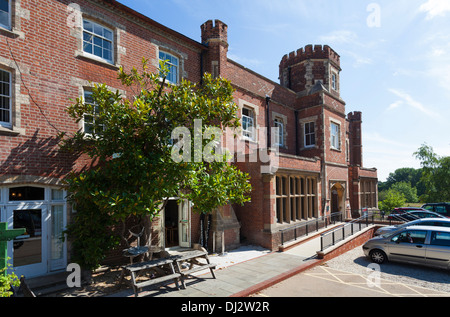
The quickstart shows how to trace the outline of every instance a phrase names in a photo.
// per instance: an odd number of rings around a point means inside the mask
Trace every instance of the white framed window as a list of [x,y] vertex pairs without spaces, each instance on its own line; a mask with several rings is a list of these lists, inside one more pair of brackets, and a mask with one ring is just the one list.
[[340,150],[340,125],[336,123],[332,122],[331,123],[331,138],[330,136],[331,144],[331,148],[335,149]]
[[0,27],[7,28],[5,29],[11,30],[11,1],[9,0],[0,0]]
[[173,84],[178,84],[179,82],[179,59],[175,56],[171,54],[166,52],[160,51],[159,54],[159,60],[165,62],[169,70],[169,71],[166,78],[167,81]]
[[[93,95],[92,91],[88,90],[84,90],[84,100],[85,104],[88,104],[93,106],[94,112],[93,110],[94,116],[92,113],[88,114],[84,114],[83,123],[83,130],[86,135],[93,135],[94,133],[98,133],[95,128],[96,124],[96,114],[98,114],[98,109],[97,105],[96,105],[92,95]],[[101,126],[104,130],[104,126],[100,125],[100,128]]]
[[304,147],[312,147],[316,145],[315,130],[315,123],[313,122],[308,122],[304,124]]
[[11,84],[11,79],[12,77],[10,72],[2,70],[0,70],[0,126],[11,128],[12,126],[12,117]]
[[114,49],[114,32],[110,29],[90,20],[84,19],[83,22],[83,51],[88,54],[95,56],[109,63],[113,63]]
[[281,119],[277,118],[274,120],[275,132],[275,141],[277,146],[282,147],[284,146],[284,133],[285,135],[284,127],[284,123]]
[[242,136],[246,139],[251,140],[255,140],[255,130],[254,113],[253,109],[245,108],[246,107],[242,108]]
[[337,75],[334,73],[333,72],[331,76],[332,88],[333,90],[337,91]]

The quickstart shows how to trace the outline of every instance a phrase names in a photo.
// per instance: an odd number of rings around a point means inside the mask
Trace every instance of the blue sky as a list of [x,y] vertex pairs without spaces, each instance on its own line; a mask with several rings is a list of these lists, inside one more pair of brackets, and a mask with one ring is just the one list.
[[283,55],[309,44],[329,44],[341,57],[341,96],[346,103],[346,112],[363,111],[363,166],[378,168],[379,180],[384,182],[389,174],[402,167],[420,168],[420,163],[412,154],[424,143],[432,146],[438,155],[450,157],[450,0],[382,0],[378,1],[350,0],[232,0],[223,1],[210,0],[119,0],[124,4],[162,24],[200,42],[200,25],[211,19],[220,19],[228,25],[229,57],[230,58],[278,83],[278,67]]

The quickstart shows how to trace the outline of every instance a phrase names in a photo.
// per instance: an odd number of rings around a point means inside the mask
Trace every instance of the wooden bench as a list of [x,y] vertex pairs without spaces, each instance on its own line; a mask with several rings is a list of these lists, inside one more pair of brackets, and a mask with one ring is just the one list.
[[[162,283],[170,280],[174,281],[178,290],[179,290],[179,286],[178,281],[182,274],[176,273],[173,264],[173,259],[166,258],[164,259],[159,259],[146,262],[138,263],[126,266],[123,266],[119,284],[120,285],[122,284],[125,273],[129,272],[131,276],[131,282],[136,298],[140,290],[144,287],[148,286]],[[141,282],[137,282],[137,274],[145,270],[154,269],[160,269],[165,267],[166,265],[170,270],[169,274],[154,278],[149,278],[148,280]]]
[[[169,257],[174,263],[177,270],[181,276],[181,282],[184,289],[186,288],[185,283],[185,277],[193,273],[207,269],[209,269],[214,279],[216,278],[214,271],[216,265],[211,263],[210,262],[207,251],[197,250],[189,251],[183,252],[178,255],[176,255]],[[190,265],[189,269],[183,271],[179,265],[183,262],[188,262]],[[206,264],[198,262],[198,259],[200,259],[203,258],[206,260]]]

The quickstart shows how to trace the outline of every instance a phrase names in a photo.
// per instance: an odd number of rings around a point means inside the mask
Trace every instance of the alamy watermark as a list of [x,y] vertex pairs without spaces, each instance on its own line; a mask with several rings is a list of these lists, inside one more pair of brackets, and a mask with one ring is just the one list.
[[[262,162],[261,173],[273,173],[277,171],[279,166],[279,146],[277,142],[279,138],[279,131],[277,127],[270,128],[270,134],[266,127],[250,128],[246,131],[253,137],[237,137],[234,130],[227,128],[225,131],[217,127],[203,127],[202,119],[196,119],[194,122],[193,134],[188,127],[178,127],[173,130],[171,136],[173,143],[171,156],[173,161],[178,163],[185,162],[240,162]],[[270,143],[266,142],[270,137]],[[205,140],[207,143],[203,146]]]
[[381,285],[381,269],[380,265],[375,263],[372,263],[367,266],[366,271],[368,274],[368,276],[366,280],[367,286],[370,288],[375,288],[375,287],[379,288]]
[[366,21],[369,28],[380,28],[381,26],[381,6],[377,3],[370,3],[367,7],[367,11],[370,12],[369,16],[368,16]]
[[73,263],[69,263],[66,269],[67,272],[72,272],[67,276],[66,281],[66,283],[69,288],[77,287],[81,287],[81,268],[79,264]]

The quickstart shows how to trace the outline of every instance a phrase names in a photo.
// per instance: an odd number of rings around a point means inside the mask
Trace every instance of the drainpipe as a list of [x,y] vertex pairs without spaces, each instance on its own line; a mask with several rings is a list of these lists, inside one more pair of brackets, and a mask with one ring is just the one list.
[[270,127],[269,110],[270,100],[271,100],[270,96],[266,95],[266,117],[267,135],[267,148],[268,150],[271,146],[271,138]]

